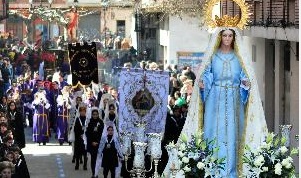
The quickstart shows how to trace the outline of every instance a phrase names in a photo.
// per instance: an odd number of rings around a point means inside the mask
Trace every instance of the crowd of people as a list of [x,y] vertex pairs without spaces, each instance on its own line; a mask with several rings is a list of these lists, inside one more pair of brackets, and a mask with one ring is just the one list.
[[[1,81],[0,94],[1,98],[0,105],[0,139],[1,143],[0,150],[0,171],[2,176],[9,171],[12,177],[16,177],[20,174],[30,177],[26,162],[21,150],[26,146],[25,140],[24,127],[32,127],[32,140],[40,145],[47,145],[53,136],[59,145],[68,144],[72,146],[73,150],[73,156],[72,163],[75,163],[75,170],[79,170],[81,162],[83,165],[83,170],[88,170],[87,163],[90,156],[91,173],[93,177],[97,177],[101,166],[103,169],[103,175],[106,178],[110,171],[111,177],[119,177],[120,173],[123,178],[131,177],[125,169],[118,130],[118,90],[106,84],[97,84],[98,90],[94,89],[95,85],[89,86],[81,86],[73,87],[69,85],[66,79],[67,73],[61,70],[59,70],[51,76],[44,76],[43,70],[38,70],[40,65],[34,66],[29,56],[22,61],[18,61],[18,56],[23,55],[22,48],[17,39],[0,41],[5,42],[1,49],[0,64],[0,83]],[[168,158],[167,153],[164,146],[170,142],[177,140],[184,124],[195,76],[190,67],[186,67],[179,71],[176,66],[166,68],[170,74],[170,87],[165,134],[162,143],[163,155],[159,168],[159,172],[162,173]],[[144,61],[141,62],[135,61],[134,67],[131,62],[124,60],[124,67],[130,68],[135,67],[151,70],[159,70],[161,69],[157,63]],[[134,53],[128,56],[135,57]],[[15,56],[9,56],[13,52]]]

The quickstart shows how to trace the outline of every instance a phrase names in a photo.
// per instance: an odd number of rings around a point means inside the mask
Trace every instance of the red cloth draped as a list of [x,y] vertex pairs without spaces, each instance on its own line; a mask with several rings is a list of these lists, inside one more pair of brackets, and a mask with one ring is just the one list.
[[72,29],[73,28],[77,25],[78,18],[78,14],[76,13],[74,13],[74,17],[75,16],[72,21],[68,24],[68,29]]

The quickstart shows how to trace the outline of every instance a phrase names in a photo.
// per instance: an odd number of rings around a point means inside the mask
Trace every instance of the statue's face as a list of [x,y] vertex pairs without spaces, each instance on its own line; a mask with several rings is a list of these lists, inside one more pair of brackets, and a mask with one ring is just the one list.
[[222,45],[227,46],[231,46],[233,39],[234,39],[234,35],[232,31],[230,30],[225,30],[224,32],[223,30],[222,37]]

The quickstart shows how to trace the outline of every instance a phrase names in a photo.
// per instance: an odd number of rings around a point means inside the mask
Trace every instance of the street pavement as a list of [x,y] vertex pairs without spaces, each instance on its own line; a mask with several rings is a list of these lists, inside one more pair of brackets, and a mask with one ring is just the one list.
[[[53,133],[49,143],[47,143],[44,147],[41,143],[41,146],[40,146],[32,141],[32,128],[27,127],[29,128],[25,128],[26,140],[26,147],[22,151],[25,157],[28,167],[31,178],[91,178],[92,174],[90,166],[90,156],[88,153],[88,170],[83,170],[83,164],[80,164],[79,170],[74,171],[75,163],[72,163],[72,147],[68,143],[64,143],[61,147],[58,142],[54,139],[54,135]],[[103,178],[103,176],[99,174],[99,178]],[[102,169],[99,173],[102,174]]]

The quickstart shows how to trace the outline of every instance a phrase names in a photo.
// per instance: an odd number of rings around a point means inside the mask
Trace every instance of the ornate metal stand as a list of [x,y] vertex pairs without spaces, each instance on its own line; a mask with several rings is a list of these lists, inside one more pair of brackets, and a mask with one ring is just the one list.
[[167,152],[168,150],[168,155],[170,159],[171,160],[169,169],[170,169],[171,174],[172,178],[175,178],[178,172],[180,167],[178,157],[178,147],[172,143],[171,143],[166,146],[165,145]]
[[158,168],[159,159],[154,159],[155,172],[154,173],[153,178],[158,178],[161,176],[159,176],[157,168]]
[[[137,130],[135,137],[131,136],[133,135],[128,133],[124,134],[121,134],[122,142],[122,149],[125,159],[125,165],[126,171],[130,173],[132,177],[143,178],[147,177],[144,174],[150,172],[153,168],[153,163],[154,161],[155,171],[152,177],[154,178],[158,178],[160,177],[157,170],[158,164],[162,154],[161,145],[161,134],[157,133],[151,133],[147,134],[148,138],[148,143],[145,142],[145,124],[137,124],[138,129]],[[137,142],[133,142],[135,150],[135,154],[133,164],[133,169],[131,170],[128,169],[128,159],[131,152],[131,142],[133,138]],[[148,152],[150,153],[151,157],[151,163],[150,168],[149,170],[145,169],[145,160],[144,162],[145,156],[145,150],[148,146]]]
[[292,125],[281,125],[279,126],[281,133],[281,135],[286,138],[286,142],[285,145],[286,147],[290,147],[290,132],[292,128]]

